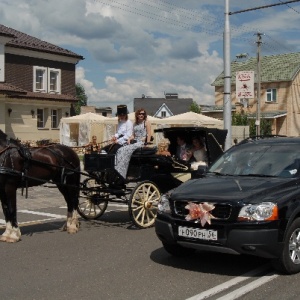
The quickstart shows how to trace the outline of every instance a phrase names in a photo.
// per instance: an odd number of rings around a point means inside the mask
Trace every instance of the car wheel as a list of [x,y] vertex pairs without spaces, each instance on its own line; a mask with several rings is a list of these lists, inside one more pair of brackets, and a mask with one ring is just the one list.
[[182,257],[187,256],[192,254],[196,251],[195,249],[187,248],[181,246],[177,244],[175,244],[163,243],[163,246],[166,251],[170,254],[177,257]]
[[283,250],[281,256],[277,259],[272,261],[273,267],[277,270],[284,273],[289,274],[294,274],[300,272],[300,217],[299,219],[294,220],[290,227],[288,228],[284,239],[284,243]]

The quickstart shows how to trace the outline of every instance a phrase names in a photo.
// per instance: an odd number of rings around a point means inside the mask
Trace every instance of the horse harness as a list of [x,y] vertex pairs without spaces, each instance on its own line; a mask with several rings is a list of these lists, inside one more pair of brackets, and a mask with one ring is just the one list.
[[[47,163],[39,160],[33,159],[29,147],[21,145],[16,146],[11,144],[8,137],[6,147],[0,151],[0,175],[21,176],[21,180],[22,196],[25,187],[26,191],[26,199],[28,196],[28,180],[30,179],[46,183],[50,180],[44,180],[34,177],[28,176],[28,170],[32,164],[38,164],[42,166],[47,166],[56,168],[61,170],[61,177],[60,182],[51,182],[57,184],[65,184],[66,178],[69,175],[73,174],[74,170],[67,168],[63,166],[63,162],[67,162],[71,166],[73,165],[72,162],[66,160],[63,156],[56,152],[50,147],[51,145],[44,146],[38,148],[45,148],[53,154],[59,159],[59,164],[57,165]],[[24,159],[22,170],[20,171],[14,169],[14,163],[12,155],[16,149],[20,157]],[[11,167],[4,166],[8,159],[10,160]]]

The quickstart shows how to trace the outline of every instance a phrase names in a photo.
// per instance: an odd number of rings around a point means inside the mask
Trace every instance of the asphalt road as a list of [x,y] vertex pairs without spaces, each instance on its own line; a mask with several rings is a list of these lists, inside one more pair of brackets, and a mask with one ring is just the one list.
[[[89,221],[81,220],[80,232],[72,236],[61,230],[66,212],[64,201],[56,189],[37,187],[29,189],[29,199],[24,199],[19,194],[19,220],[21,224],[22,240],[15,244],[0,243],[1,265],[0,300],[8,300],[20,299],[24,300],[85,299],[129,299],[133,300],[137,299],[194,299],[238,299],[299,299],[300,289],[298,285],[300,275],[284,276],[275,273],[269,266],[267,260],[251,257],[199,252],[193,256],[185,258],[174,258],[165,252],[155,234],[154,228],[139,230],[132,226],[126,206],[109,206],[107,211],[98,221]],[[0,213],[0,219],[4,217]]]

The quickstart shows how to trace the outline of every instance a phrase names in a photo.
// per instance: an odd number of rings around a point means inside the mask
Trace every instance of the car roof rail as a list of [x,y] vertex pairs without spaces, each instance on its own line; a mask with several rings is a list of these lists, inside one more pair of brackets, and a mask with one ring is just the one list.
[[247,143],[255,141],[262,139],[272,138],[281,137],[288,137],[285,135],[259,135],[255,136],[250,136],[247,138],[241,141],[239,144]]

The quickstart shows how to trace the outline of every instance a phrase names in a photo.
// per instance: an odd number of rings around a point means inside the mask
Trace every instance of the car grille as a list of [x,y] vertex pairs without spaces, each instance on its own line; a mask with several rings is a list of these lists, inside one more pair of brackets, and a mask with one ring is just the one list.
[[[214,217],[221,220],[225,220],[229,219],[231,214],[232,208],[232,206],[228,204],[214,204],[215,208],[210,212]],[[175,201],[174,203],[174,207],[173,212],[176,216],[181,217],[185,217],[188,215],[189,211],[185,207],[188,203],[188,201]],[[199,203],[195,202],[192,203],[200,204],[200,201]]]

